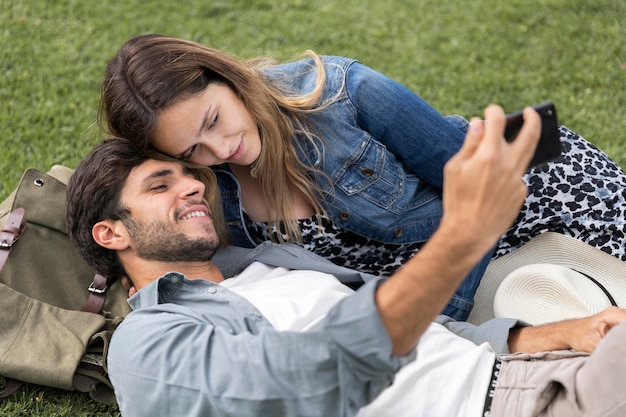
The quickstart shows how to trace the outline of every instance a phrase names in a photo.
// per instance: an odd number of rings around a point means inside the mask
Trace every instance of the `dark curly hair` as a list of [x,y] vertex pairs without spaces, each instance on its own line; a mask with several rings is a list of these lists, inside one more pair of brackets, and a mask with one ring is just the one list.
[[66,205],[66,222],[70,239],[76,245],[84,259],[100,274],[113,278],[118,278],[125,274],[116,252],[102,247],[95,242],[92,236],[92,228],[98,222],[106,219],[117,220],[124,220],[130,213],[128,209],[121,206],[120,200],[122,189],[131,170],[150,158],[147,154],[141,151],[127,139],[112,138],[104,141],[93,149],[91,153],[78,165],[67,186]]
[[[92,237],[93,225],[104,220],[117,220],[126,221],[130,216],[130,210],[121,204],[121,196],[122,190],[132,169],[151,159],[167,161],[182,164],[192,172],[194,177],[205,184],[204,198],[208,205],[214,218],[223,219],[221,202],[215,176],[211,170],[205,167],[179,161],[161,153],[139,149],[136,144],[124,138],[112,137],[97,145],[85,159],[81,161],[68,182],[66,200],[66,223],[69,236],[85,260],[98,273],[113,279],[123,276],[125,272],[116,252],[102,247]],[[217,221],[213,224],[218,233],[225,234],[226,227],[223,222]]]

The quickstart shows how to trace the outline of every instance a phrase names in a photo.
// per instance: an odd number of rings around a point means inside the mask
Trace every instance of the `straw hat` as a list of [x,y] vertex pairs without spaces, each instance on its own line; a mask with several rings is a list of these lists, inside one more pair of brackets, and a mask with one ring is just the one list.
[[468,319],[472,323],[478,324],[495,317],[509,317],[522,319],[532,324],[538,324],[571,318],[587,316],[598,312],[611,305],[626,307],[626,263],[602,251],[576,239],[559,233],[547,232],[532,239],[520,248],[491,262],[482,279],[475,296],[475,305]]

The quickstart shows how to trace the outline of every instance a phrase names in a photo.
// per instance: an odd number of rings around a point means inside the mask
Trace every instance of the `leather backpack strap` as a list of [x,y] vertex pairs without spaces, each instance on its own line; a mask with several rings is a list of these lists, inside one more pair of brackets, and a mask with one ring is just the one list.
[[[25,213],[24,208],[19,208],[14,210],[10,213],[4,226],[0,233],[0,271],[8,259],[8,255],[13,245],[22,235],[26,226],[26,222],[24,217]],[[109,283],[107,278],[99,274],[95,274],[93,281],[88,289],[90,294],[88,299],[81,311],[90,312],[97,314],[100,313],[105,301],[107,288]]]
[[106,292],[109,284],[109,280],[105,277],[99,274],[95,274],[93,281],[89,287],[88,290],[90,294],[88,299],[81,311],[89,312],[99,314],[105,302],[106,296]]
[[23,234],[26,224],[24,217],[25,211],[23,208],[18,208],[11,212],[8,217],[4,227],[0,232],[0,271],[8,258],[9,253],[13,245],[20,237]]
[[[8,259],[11,248],[22,235],[26,227],[25,212],[24,208],[19,208],[14,210],[10,213],[4,226],[0,232],[0,271]],[[100,313],[105,301],[109,280],[105,277],[99,274],[95,274],[93,281],[88,289],[89,293],[89,298],[81,311],[89,312],[97,314]],[[4,388],[0,394],[0,403],[11,397],[18,389],[24,385],[24,382],[10,378],[5,378],[6,383]],[[104,372],[100,366],[99,372]]]
[[2,392],[0,394],[0,403],[1,403],[6,400],[14,394],[20,387],[24,385],[24,383],[10,378],[5,378],[6,383],[4,388]]

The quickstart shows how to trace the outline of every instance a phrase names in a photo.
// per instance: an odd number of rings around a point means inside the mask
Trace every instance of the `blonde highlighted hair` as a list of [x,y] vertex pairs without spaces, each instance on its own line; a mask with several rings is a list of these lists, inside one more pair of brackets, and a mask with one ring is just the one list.
[[[222,83],[232,88],[250,112],[258,127],[262,146],[260,155],[251,168],[251,174],[260,178],[266,204],[279,215],[277,221],[282,221],[288,241],[301,242],[301,232],[293,212],[290,186],[300,190],[317,213],[323,212],[321,187],[312,181],[307,172],[314,169],[301,161],[297,153],[296,137],[313,140],[314,134],[306,123],[304,115],[321,109],[317,105],[321,97],[325,78],[323,63],[318,55],[311,51],[306,52],[313,60],[317,74],[316,87],[304,95],[290,95],[280,89],[263,76],[262,69],[270,61],[262,59],[241,61],[221,51],[190,41],[158,35],[143,35],[129,39],[108,63],[102,86],[99,119],[100,127],[111,135],[126,138],[144,151],[151,151],[151,142],[160,112],[179,101],[201,92],[212,83]],[[211,203],[216,223],[223,223],[219,196],[216,192]],[[206,174],[207,188],[215,187],[215,178]],[[225,244],[231,240],[224,228],[219,234]],[[283,241],[282,236],[275,236],[276,240]]]

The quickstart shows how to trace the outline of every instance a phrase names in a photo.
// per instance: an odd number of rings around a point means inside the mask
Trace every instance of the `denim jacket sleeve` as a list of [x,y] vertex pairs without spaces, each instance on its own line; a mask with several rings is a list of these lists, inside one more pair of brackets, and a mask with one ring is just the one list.
[[[418,95],[398,82],[352,59],[333,56],[323,56],[326,80],[319,106],[331,105],[320,112],[312,113],[309,120],[326,143],[321,146],[342,147],[338,142],[359,140],[362,136],[359,131],[368,135],[394,155],[406,170],[416,175],[430,185],[441,188],[443,166],[460,148],[463,142],[468,121],[459,116],[444,117]],[[312,92],[316,79],[316,73],[310,60],[280,65],[267,71],[266,76],[291,95]],[[339,158],[348,160],[350,153],[340,153]],[[341,108],[344,103],[350,108],[344,113]]]
[[[149,294],[155,288],[146,287],[137,294],[146,299],[141,302],[132,299],[135,309],[119,327],[113,337],[108,358],[109,369],[122,414],[137,416],[204,416],[209,415],[232,416],[352,416],[390,384],[399,368],[415,357],[414,353],[403,357],[392,357],[390,342],[372,299],[378,283],[374,281],[352,296],[346,298],[331,310],[323,323],[311,331],[303,332],[276,331],[248,301],[218,285],[202,280],[183,280],[185,288],[179,289],[162,284],[169,274],[159,280],[159,294]],[[162,301],[155,305],[155,297]]]
[[418,95],[399,83],[376,71],[355,61],[346,69],[346,89],[349,101],[354,108],[356,124],[383,145],[401,161],[405,168],[430,185],[441,188],[443,184],[443,166],[460,148],[464,139],[467,122],[459,116],[444,117]]

